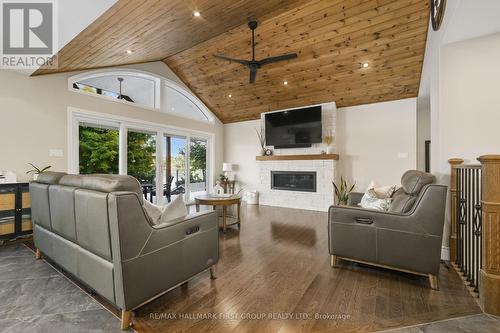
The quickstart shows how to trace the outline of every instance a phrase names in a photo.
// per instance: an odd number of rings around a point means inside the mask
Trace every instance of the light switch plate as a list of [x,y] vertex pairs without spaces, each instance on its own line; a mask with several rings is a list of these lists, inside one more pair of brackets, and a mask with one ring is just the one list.
[[397,154],[397,158],[400,159],[407,159],[409,156],[408,152],[400,152]]
[[49,157],[62,157],[64,156],[63,151],[62,149],[49,149]]

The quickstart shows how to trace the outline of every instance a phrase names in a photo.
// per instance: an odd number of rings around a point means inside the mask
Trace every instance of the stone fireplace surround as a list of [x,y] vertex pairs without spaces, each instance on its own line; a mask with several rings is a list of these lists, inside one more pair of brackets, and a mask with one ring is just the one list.
[[[329,206],[333,204],[334,193],[332,182],[335,178],[336,161],[331,159],[319,160],[304,160],[280,160],[258,161],[259,169],[259,186],[258,190],[260,194],[259,200],[260,204],[273,206],[321,211],[328,211]],[[316,192],[307,192],[284,190],[277,190],[271,189],[271,171],[297,171],[316,172]],[[323,136],[332,134],[335,138],[336,118],[336,107],[335,103],[322,104],[322,116]],[[283,149],[274,149],[274,155],[320,154],[327,149],[325,144],[313,144],[311,148]],[[331,148],[332,152],[336,152],[335,141]]]

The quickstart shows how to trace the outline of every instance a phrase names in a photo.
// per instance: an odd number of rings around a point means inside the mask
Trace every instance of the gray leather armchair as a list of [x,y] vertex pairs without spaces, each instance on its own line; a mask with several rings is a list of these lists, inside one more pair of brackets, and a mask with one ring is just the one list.
[[130,324],[132,310],[148,302],[185,282],[197,274],[209,269],[213,279],[213,268],[219,258],[217,217],[214,211],[194,214],[162,225],[153,225],[142,208],[143,201],[142,190],[137,180],[129,176],[105,175],[67,175],[63,173],[46,172],[39,175],[38,180],[30,184],[34,230],[34,239],[38,259],[42,253],[122,311],[122,329],[127,329]]
[[336,266],[337,260],[341,259],[374,265],[427,276],[433,289],[439,288],[437,278],[439,271],[444,222],[447,187],[433,184],[436,180],[433,175],[418,171],[412,170],[407,172],[402,176],[401,183],[402,187],[394,194],[391,209],[387,212],[365,209],[358,207],[363,193],[353,193],[349,201],[349,206],[331,206],[329,210],[328,232],[329,236],[329,249],[332,267]]

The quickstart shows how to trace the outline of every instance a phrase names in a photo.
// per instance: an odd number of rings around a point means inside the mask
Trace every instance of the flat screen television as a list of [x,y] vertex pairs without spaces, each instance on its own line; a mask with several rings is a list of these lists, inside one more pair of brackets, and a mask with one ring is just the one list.
[[314,143],[322,143],[322,127],[321,106],[310,107],[270,113],[265,114],[265,127],[266,145],[278,148],[289,148],[310,147]]

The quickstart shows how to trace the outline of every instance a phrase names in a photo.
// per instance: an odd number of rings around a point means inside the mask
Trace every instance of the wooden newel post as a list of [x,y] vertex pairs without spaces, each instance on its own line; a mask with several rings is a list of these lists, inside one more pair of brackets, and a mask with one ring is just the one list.
[[482,266],[480,272],[480,281],[479,285],[480,291],[480,303],[484,312],[495,315],[500,315],[500,155],[485,155],[478,158],[482,166],[482,235],[483,239],[482,252]]
[[457,262],[457,239],[458,221],[457,210],[458,206],[457,191],[457,171],[456,167],[463,164],[464,160],[459,158],[453,158],[448,160],[451,167],[450,190],[450,238],[449,242],[450,256],[450,262]]

